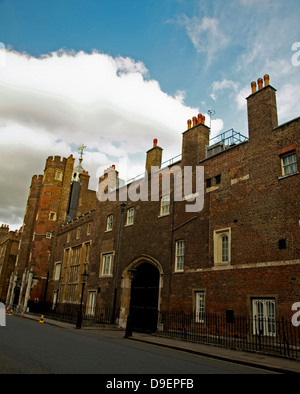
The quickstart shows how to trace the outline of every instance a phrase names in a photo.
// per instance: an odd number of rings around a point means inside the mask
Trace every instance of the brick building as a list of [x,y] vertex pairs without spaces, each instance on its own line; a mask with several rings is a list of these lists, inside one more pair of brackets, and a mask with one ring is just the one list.
[[[134,328],[154,330],[161,323],[158,311],[189,310],[194,312],[195,322],[200,322],[203,312],[238,315],[291,318],[291,305],[300,300],[300,218],[299,145],[300,117],[278,126],[276,93],[267,76],[251,84],[252,92],[247,99],[248,115],[248,138],[232,130],[221,134],[216,140],[210,140],[210,129],[206,126],[204,117],[200,114],[187,122],[187,130],[182,133],[182,152],[180,160],[161,166],[162,151],[155,138],[153,146],[146,154],[145,176],[123,186],[113,165],[99,180],[99,190],[104,191],[104,198],[82,194],[81,204],[78,193],[72,196],[78,185],[74,184],[73,159],[47,161],[45,175],[49,174],[51,181],[46,184],[41,177],[34,178],[25,223],[32,223],[23,231],[21,243],[29,257],[23,264],[19,255],[17,267],[25,275],[32,272],[37,284],[33,280],[27,281],[28,297],[31,301],[45,293],[46,299],[55,309],[58,305],[79,305],[81,298],[81,275],[85,270],[89,274],[82,301],[92,316],[98,306],[115,310],[118,324],[125,327],[131,301]],[[58,186],[55,174],[59,166],[64,166],[63,185]],[[53,233],[46,247],[47,237],[37,244],[37,234]],[[133,283],[128,276],[133,265],[137,273]],[[35,231],[35,240],[26,246],[25,233],[30,241]],[[178,189],[184,184],[186,188],[178,199]],[[51,228],[50,211],[57,216]],[[81,171],[80,180],[84,185],[85,175]],[[44,194],[50,189],[54,194]],[[170,182],[170,189],[164,187]]]
[[19,243],[20,235],[20,231],[9,231],[9,226],[2,224],[0,230],[0,302],[4,303],[6,300],[9,283],[10,277],[14,269]]
[[[89,275],[83,301],[92,313],[98,307],[118,308],[118,324],[125,326],[131,297],[135,328],[154,329],[160,323],[157,311],[181,309],[194,311],[196,322],[203,312],[250,316],[256,314],[268,317],[291,317],[291,305],[300,300],[300,258],[299,145],[300,117],[278,126],[277,114],[276,91],[269,83],[269,76],[252,83],[252,92],[247,99],[248,113],[248,138],[230,129],[213,142],[209,140],[210,129],[206,126],[202,114],[188,121],[188,129],[183,133],[181,160],[161,168],[162,149],[154,139],[153,147],[147,152],[145,177],[121,187],[118,183],[117,171],[112,167],[106,173],[113,175],[109,184],[105,176],[100,180],[106,187],[107,197],[114,197],[115,201],[96,201],[95,210],[59,227],[57,234],[57,247],[54,253],[55,266],[60,268],[51,272],[47,300],[79,304],[81,295],[81,274],[86,268]],[[183,174],[186,167],[193,169],[193,187],[190,192],[195,202],[188,202],[188,198],[175,199],[177,174]],[[157,202],[151,199],[152,179],[150,175],[151,165],[156,167],[156,176],[160,181]],[[199,167],[204,168],[203,188],[197,186],[197,171]],[[189,212],[186,207],[200,201],[203,190],[201,209]],[[133,265],[137,271],[137,278],[131,283],[128,271]],[[170,180],[171,188],[169,194],[164,194],[163,179]],[[130,193],[134,198],[123,198]]]
[[[90,175],[82,168],[82,155],[78,165],[74,168],[75,160],[72,155],[66,159],[58,156],[47,158],[43,175],[33,175],[31,183],[17,257],[15,267],[10,279],[10,284],[6,301],[7,306],[14,304],[20,312],[26,310],[28,306],[32,309],[45,301],[45,296],[47,289],[49,273],[53,265],[52,256],[56,246],[56,236],[57,230],[61,224],[71,220],[78,214],[85,212],[95,205],[96,199],[96,192],[88,189]],[[18,295],[13,302],[11,294],[15,293],[18,288]]]

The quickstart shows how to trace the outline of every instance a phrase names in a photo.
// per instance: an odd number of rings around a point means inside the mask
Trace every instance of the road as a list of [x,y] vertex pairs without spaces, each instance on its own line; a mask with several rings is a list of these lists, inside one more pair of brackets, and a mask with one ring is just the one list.
[[115,332],[104,330],[78,330],[71,328],[64,328],[48,324],[41,324],[36,321],[15,316],[7,316],[6,327],[0,327],[0,374],[95,374],[116,375],[125,374],[129,375],[144,374],[160,375],[199,374],[264,374],[268,372],[254,368],[208,358],[184,352],[126,339],[120,331]]

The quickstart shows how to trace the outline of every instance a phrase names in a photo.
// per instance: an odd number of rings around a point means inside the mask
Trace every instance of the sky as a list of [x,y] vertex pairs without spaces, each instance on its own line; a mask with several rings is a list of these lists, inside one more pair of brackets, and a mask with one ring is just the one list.
[[[181,153],[182,133],[187,129],[187,120],[200,113],[206,115],[206,124],[211,127],[211,137],[232,128],[247,137],[248,133],[246,99],[251,93],[251,83],[266,74],[270,74],[270,83],[277,91],[279,125],[300,116],[300,51],[300,0],[55,0],[0,0],[0,137],[1,159],[0,184],[0,224],[7,224],[13,231],[22,226],[32,175],[43,174],[46,158],[53,155],[67,157],[72,153],[78,163],[80,145],[85,144],[83,167],[90,173],[90,188],[95,190],[98,177],[113,163],[123,179],[128,179],[144,172],[146,151],[151,148],[155,137],[163,150],[163,162]],[[214,113],[210,120],[209,109]]]

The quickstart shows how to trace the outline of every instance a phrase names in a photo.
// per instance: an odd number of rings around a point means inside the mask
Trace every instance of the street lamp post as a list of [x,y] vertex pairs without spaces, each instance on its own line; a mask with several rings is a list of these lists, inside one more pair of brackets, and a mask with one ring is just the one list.
[[84,290],[85,285],[88,278],[88,273],[87,275],[86,268],[84,272],[81,276],[82,276],[82,289],[81,298],[80,307],[78,312],[77,319],[76,328],[79,329],[81,328],[82,320],[82,306]]
[[127,319],[125,334],[125,338],[127,338],[130,336],[132,336],[132,328],[131,303],[132,287],[132,283],[136,276],[137,272],[137,271],[133,264],[130,269],[129,268],[128,273],[130,281],[130,294],[129,313]]

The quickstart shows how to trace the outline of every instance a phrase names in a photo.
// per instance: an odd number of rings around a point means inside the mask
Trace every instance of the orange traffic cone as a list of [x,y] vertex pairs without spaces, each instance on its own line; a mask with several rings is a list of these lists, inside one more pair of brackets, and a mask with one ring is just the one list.
[[39,323],[44,323],[44,315],[41,315],[41,317]]
[[20,316],[20,318],[24,318],[23,314],[23,310]]

